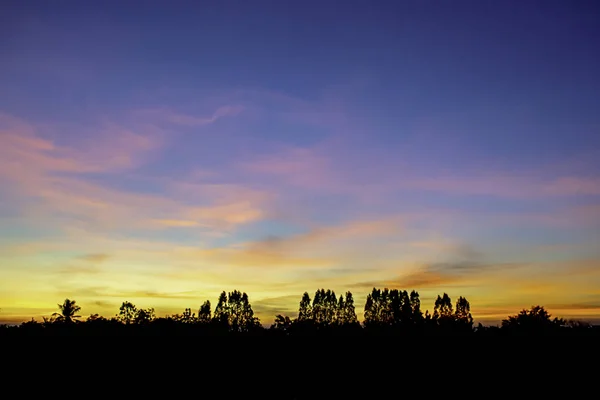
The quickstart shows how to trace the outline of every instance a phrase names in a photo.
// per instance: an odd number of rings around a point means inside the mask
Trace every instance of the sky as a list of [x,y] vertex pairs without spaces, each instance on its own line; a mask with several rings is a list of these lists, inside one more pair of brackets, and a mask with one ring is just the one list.
[[539,303],[556,316],[600,322],[600,5],[593,1],[259,1],[3,1],[0,6],[0,322],[14,323],[50,315],[65,298],[76,299],[84,317],[96,313],[111,318],[124,300],[166,316],[216,300],[221,291],[244,290],[261,321],[268,325],[276,314],[295,316],[302,293],[324,288],[354,294],[360,319],[366,295],[376,286],[419,291],[423,309],[432,310],[436,295],[467,296],[476,322],[492,324]]

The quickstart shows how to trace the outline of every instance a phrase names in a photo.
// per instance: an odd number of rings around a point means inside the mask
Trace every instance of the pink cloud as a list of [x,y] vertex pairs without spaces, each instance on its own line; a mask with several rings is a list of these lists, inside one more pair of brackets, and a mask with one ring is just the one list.
[[[196,227],[204,229],[225,230],[263,218],[267,197],[264,192],[236,185],[194,184],[167,182],[164,194],[152,195],[113,189],[89,182],[78,173],[98,172],[112,174],[136,168],[150,152],[160,148],[161,140],[160,132],[151,129],[145,134],[110,124],[105,124],[105,129],[85,135],[70,142],[70,146],[61,145],[38,134],[33,126],[23,121],[3,115],[0,121],[0,177],[8,181],[14,189],[11,194],[24,196],[29,200],[35,200],[34,207],[28,202],[22,203],[30,217],[36,216],[38,222],[63,216],[77,216],[69,222],[95,229],[122,228]],[[224,115],[232,111],[228,109],[219,111],[217,115]]]
[[95,131],[74,142],[77,146],[63,146],[38,134],[34,127],[23,121],[18,121],[14,118],[4,116],[0,120],[1,124],[0,137],[0,164],[4,177],[18,180],[39,178],[57,172],[77,173],[117,171],[134,167],[139,164],[140,157],[159,146],[160,142],[158,137],[153,134],[142,134],[119,126],[109,125],[103,129]]
[[310,149],[296,148],[287,148],[279,154],[273,156],[269,156],[243,164],[240,166],[248,172],[269,175],[278,177],[291,184],[309,188],[324,188],[330,185],[334,182],[334,177],[331,176],[332,170],[329,164],[329,160]]
[[542,177],[524,173],[517,176],[500,172],[470,175],[448,173],[443,175],[436,172],[424,175],[417,166],[407,165],[405,161],[394,167],[378,160],[375,164],[371,163],[368,168],[361,166],[361,160],[357,159],[356,163],[350,162],[343,157],[343,152],[327,147],[333,144],[324,144],[311,148],[287,148],[274,155],[261,156],[242,164],[241,168],[247,172],[277,177],[282,183],[321,191],[353,194],[354,196],[383,195],[401,191],[435,192],[459,195],[482,195],[502,198],[533,199],[548,197],[591,195],[600,195],[600,178],[571,176]]

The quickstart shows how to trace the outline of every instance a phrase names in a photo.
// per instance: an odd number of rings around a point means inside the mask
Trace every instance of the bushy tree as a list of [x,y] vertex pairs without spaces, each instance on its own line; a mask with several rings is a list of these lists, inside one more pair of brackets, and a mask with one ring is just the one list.
[[565,325],[567,323],[562,319],[556,318],[552,319],[552,317],[544,307],[538,305],[530,307],[530,310],[523,309],[519,314],[511,316],[502,321],[502,329],[512,331],[523,333],[535,333],[552,332]]
[[128,301],[123,302],[119,309],[118,319],[122,322],[126,324],[130,324],[134,322],[136,317],[137,311],[138,311],[135,305]]

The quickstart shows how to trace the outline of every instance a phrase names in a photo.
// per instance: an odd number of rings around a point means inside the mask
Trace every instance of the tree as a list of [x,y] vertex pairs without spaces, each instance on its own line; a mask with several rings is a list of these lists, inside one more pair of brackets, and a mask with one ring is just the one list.
[[213,320],[217,323],[222,326],[228,326],[229,316],[227,305],[227,294],[224,290],[220,295],[218,301],[216,308],[215,308]]
[[415,323],[419,323],[423,318],[423,314],[420,308],[421,304],[419,296],[419,294],[417,291],[413,290],[410,294],[410,299],[412,315],[412,318]]
[[337,306],[335,321],[337,325],[344,325],[345,323],[345,310],[346,306],[345,304],[344,295],[340,295],[339,300]]
[[343,314],[343,324],[355,324],[358,322],[355,310],[354,301],[352,293],[348,291],[345,298]]
[[339,305],[337,297],[334,291],[329,289],[326,290],[322,288],[316,291],[312,304],[312,319],[316,325],[324,327],[336,323],[338,315],[338,305]]
[[315,293],[312,304],[312,319],[317,326],[323,324],[325,317],[325,311],[324,307],[325,298],[324,300],[325,294],[325,289],[318,289]]
[[459,324],[471,328],[473,327],[473,320],[472,316],[470,312],[470,304],[466,298],[460,296],[456,302],[455,315],[455,321]]
[[280,314],[275,317],[274,324],[271,325],[270,329],[273,330],[284,332],[288,332],[293,323],[293,321],[288,317],[290,316],[284,316]]
[[365,327],[372,326],[383,326],[389,324],[389,319],[392,313],[392,308],[389,296],[389,290],[386,288],[382,290],[373,288],[371,293],[367,295],[367,296],[364,308],[364,319],[363,323]]
[[519,314],[509,317],[502,321],[502,329],[516,331],[520,333],[536,333],[551,332],[565,325],[565,321],[561,319],[557,318],[552,319],[551,316],[544,307],[537,305],[536,306],[532,306],[530,310],[523,309]]
[[[231,324],[237,331],[246,332],[254,329],[261,325],[258,318],[254,316],[254,313],[249,301],[248,295],[244,292],[240,295],[240,291],[234,291],[230,296],[230,301],[232,309],[236,311],[231,313],[234,323]],[[232,299],[232,294],[234,294],[233,302]]]
[[208,324],[211,320],[211,304],[209,300],[206,300],[201,306],[198,312],[198,322],[202,324]]
[[143,324],[151,322],[156,318],[155,316],[155,312],[154,308],[150,308],[146,309],[138,309],[136,313],[135,312],[134,322],[137,324]]
[[76,319],[81,317],[80,315],[76,315],[81,309],[81,307],[77,305],[75,300],[65,299],[63,304],[57,304],[60,311],[59,313],[53,313],[52,317],[54,317],[53,321],[59,322],[72,323]]
[[191,324],[197,322],[197,317],[196,319],[195,313],[192,312],[190,308],[186,308],[182,314],[181,315],[177,314],[171,317],[174,321],[185,324]]
[[305,322],[311,320],[312,320],[312,314],[311,299],[308,293],[309,292],[304,292],[304,293],[300,302],[299,307],[298,321],[301,322]]
[[436,301],[435,300],[433,319],[442,322],[448,321],[453,319],[453,308],[452,304],[451,299],[445,292],[441,298],[438,294]]
[[249,301],[248,294],[235,290],[228,294],[224,292],[221,293],[214,315],[214,319],[220,324],[233,332],[248,332],[260,326],[260,322],[258,318],[254,316],[254,313]]
[[373,288],[371,293],[367,295],[364,308],[364,319],[363,323],[365,327],[378,325],[383,323],[382,318],[382,294],[380,289]]
[[120,321],[126,324],[130,324],[130,323],[134,322],[137,313],[137,309],[135,305],[134,305],[130,302],[127,301],[122,303],[121,307],[119,309],[120,313],[119,311],[118,317]]

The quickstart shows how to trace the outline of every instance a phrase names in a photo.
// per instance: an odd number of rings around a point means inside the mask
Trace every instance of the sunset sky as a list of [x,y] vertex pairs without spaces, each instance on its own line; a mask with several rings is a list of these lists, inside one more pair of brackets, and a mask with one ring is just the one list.
[[365,298],[374,286],[420,291],[423,308],[432,310],[436,295],[467,296],[476,322],[497,324],[502,318],[539,303],[556,316],[600,321],[600,4],[590,1],[154,1],[4,1],[0,6],[0,324],[49,316],[66,297],[77,300],[85,317],[93,313],[114,317],[123,301],[156,309],[158,315],[181,313],[186,306],[196,310],[208,298],[214,305],[220,291],[245,290],[262,323],[269,324],[277,313],[295,316],[302,293],[323,287],[354,294],[360,319]]

